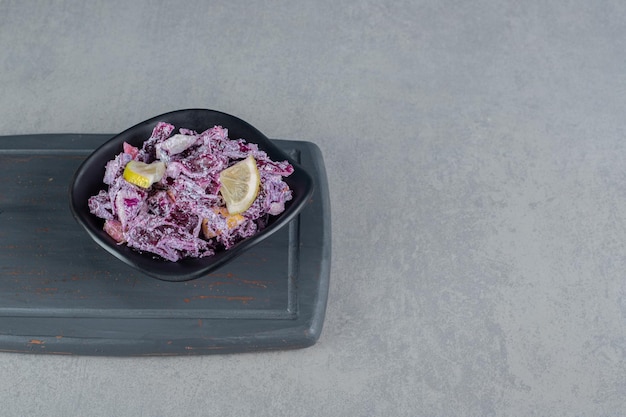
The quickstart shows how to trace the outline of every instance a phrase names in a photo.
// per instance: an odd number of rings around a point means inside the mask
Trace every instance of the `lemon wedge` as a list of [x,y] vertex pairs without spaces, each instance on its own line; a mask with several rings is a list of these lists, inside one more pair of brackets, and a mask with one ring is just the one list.
[[229,214],[233,215],[241,213],[247,210],[255,200],[259,192],[260,176],[254,157],[251,155],[245,159],[222,171],[219,176],[221,185],[220,192],[225,202]]
[[156,161],[150,164],[148,164],[134,160],[130,160],[125,167],[123,174],[123,178],[128,182],[143,188],[148,188],[153,184],[161,180],[166,168],[165,163],[161,161]]

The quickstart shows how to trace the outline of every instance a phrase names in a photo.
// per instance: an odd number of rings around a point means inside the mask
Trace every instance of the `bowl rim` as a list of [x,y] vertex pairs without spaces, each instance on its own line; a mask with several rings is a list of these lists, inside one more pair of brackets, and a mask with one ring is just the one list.
[[[309,202],[314,190],[314,181],[312,176],[295,160],[276,145],[254,126],[240,118],[221,111],[201,108],[189,108],[166,112],[142,121],[116,134],[96,148],[80,163],[71,180],[69,191],[70,209],[74,218],[97,244],[119,260],[147,275],[160,280],[180,282],[199,278],[224,265],[284,227],[292,221]],[[93,195],[108,186],[102,182],[104,167],[99,161],[105,156],[107,162],[121,152],[123,142],[136,131],[152,130],[159,121],[174,124],[176,129],[192,127],[171,123],[170,120],[192,115],[196,118],[228,120],[237,128],[232,130],[246,130],[253,134],[242,138],[248,142],[258,144],[260,150],[266,151],[272,160],[287,160],[294,168],[294,173],[284,179],[292,189],[297,188],[299,192],[286,205],[285,211],[272,218],[268,226],[254,235],[239,242],[228,250],[220,250],[215,255],[201,258],[186,258],[173,263],[148,252],[141,252],[124,245],[119,245],[102,230],[103,221],[89,212],[85,195]],[[93,194],[90,190],[79,192],[79,187],[87,185],[99,181],[100,186]],[[102,173],[101,178],[85,177],[98,168]],[[134,137],[134,143],[142,138],[141,143],[150,137],[143,135]],[[229,137],[236,140],[240,137],[230,136],[231,127],[223,126],[229,130]],[[206,130],[219,123],[208,122]],[[101,227],[95,227],[95,222],[99,223]],[[117,152],[112,152],[117,145]]]

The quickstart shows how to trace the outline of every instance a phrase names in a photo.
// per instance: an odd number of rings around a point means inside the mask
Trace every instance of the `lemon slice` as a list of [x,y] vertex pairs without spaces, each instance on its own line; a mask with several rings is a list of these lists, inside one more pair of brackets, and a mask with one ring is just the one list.
[[161,161],[156,161],[150,164],[148,164],[134,160],[130,160],[125,167],[123,174],[123,178],[128,182],[143,188],[149,188],[152,184],[161,180],[166,168],[165,163]]
[[254,157],[250,155],[245,159],[220,172],[220,181],[221,183],[220,192],[225,202],[229,214],[233,215],[241,213],[247,210],[255,200],[259,192],[260,178],[259,172]]

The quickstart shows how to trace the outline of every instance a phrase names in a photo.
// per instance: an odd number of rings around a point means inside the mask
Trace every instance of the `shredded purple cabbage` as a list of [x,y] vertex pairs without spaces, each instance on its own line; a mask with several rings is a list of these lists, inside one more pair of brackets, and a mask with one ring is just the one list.
[[[293,166],[286,161],[278,162],[272,161],[264,151],[259,150],[257,144],[247,143],[244,139],[230,140],[227,129],[217,125],[201,133],[180,127],[178,134],[172,135],[175,126],[161,121],[140,149],[124,143],[124,150],[106,165],[103,181],[109,188],[89,198],[88,205],[92,214],[105,220],[104,230],[116,241],[140,251],[153,253],[173,262],[189,257],[202,257],[214,255],[216,251],[229,249],[238,242],[255,234],[267,225],[269,217],[277,215],[284,211],[286,202],[292,199],[292,191],[282,179],[293,172]],[[250,155],[255,158],[260,175],[261,183],[258,196],[249,209],[239,215],[229,216],[219,191],[220,187],[219,174],[223,170]],[[123,169],[132,159],[147,163],[160,160],[166,163],[166,170],[161,180],[146,190],[130,183],[123,178]]]

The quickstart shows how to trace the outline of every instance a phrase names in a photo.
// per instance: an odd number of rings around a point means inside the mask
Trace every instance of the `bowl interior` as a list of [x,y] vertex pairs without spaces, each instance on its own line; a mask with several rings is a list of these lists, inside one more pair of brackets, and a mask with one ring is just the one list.
[[[251,125],[237,117],[213,110],[201,109],[188,109],[166,113],[140,123],[122,132],[103,144],[84,160],[77,170],[70,186],[70,208],[75,218],[98,244],[122,261],[155,278],[168,281],[185,281],[203,276],[239,255],[287,224],[304,208],[313,191],[313,181],[311,176],[296,162]],[[123,245],[119,245],[102,229],[104,221],[90,213],[88,206],[88,199],[107,186],[102,182],[106,163],[121,152],[123,141],[135,146],[141,146],[144,141],[149,138],[154,127],[161,121],[173,124],[177,130],[182,127],[200,132],[217,125],[227,128],[231,139],[244,138],[247,142],[256,144],[274,161],[287,160],[294,166],[294,173],[283,179],[293,191],[293,199],[286,204],[284,212],[277,216],[272,216],[267,227],[255,235],[240,242],[228,250],[217,251],[213,256],[201,258],[188,258],[175,262],[167,261],[149,253],[142,253]]]

